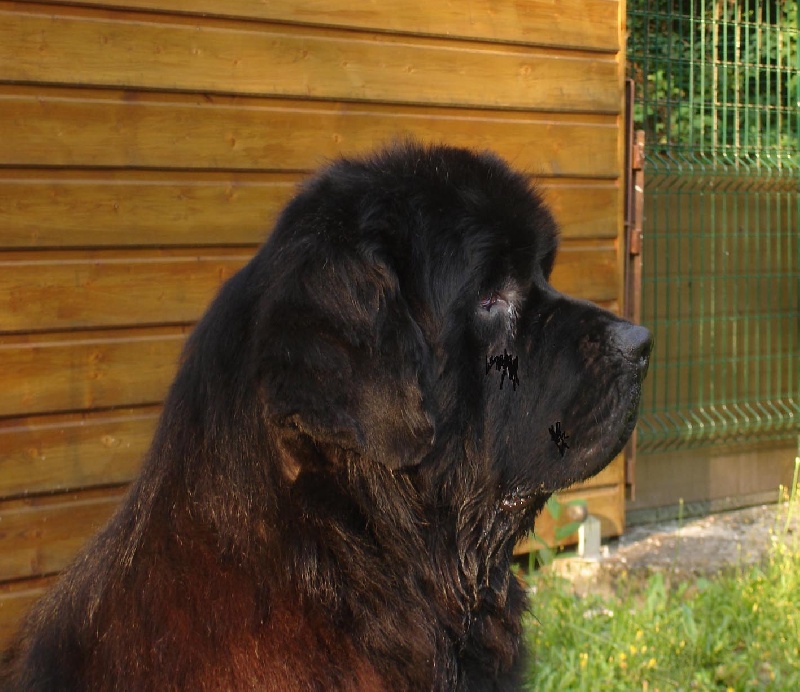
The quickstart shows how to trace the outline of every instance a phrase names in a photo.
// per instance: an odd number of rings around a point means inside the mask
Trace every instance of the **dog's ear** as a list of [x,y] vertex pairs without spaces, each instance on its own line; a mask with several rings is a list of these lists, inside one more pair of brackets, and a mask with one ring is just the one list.
[[343,244],[325,242],[323,247],[300,249],[301,259],[284,247],[284,266],[274,266],[263,300],[259,327],[259,359],[262,364],[261,380],[269,417],[322,450],[333,447],[363,455],[394,469],[417,464],[432,444],[434,426],[425,406],[431,352],[402,294],[395,272],[374,254]]

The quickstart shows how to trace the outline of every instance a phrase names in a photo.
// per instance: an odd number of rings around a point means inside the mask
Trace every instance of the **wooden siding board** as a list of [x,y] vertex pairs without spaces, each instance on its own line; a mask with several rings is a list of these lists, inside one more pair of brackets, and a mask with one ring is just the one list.
[[[0,420],[0,447],[3,451],[3,473],[0,477],[0,497],[68,490],[129,482],[133,478],[148,447],[161,408],[150,406],[141,408],[46,416],[31,418]],[[595,477],[575,488],[586,488],[624,482],[623,467],[619,458]],[[160,367],[164,380],[155,382],[156,393],[166,387],[175,361],[168,359]],[[154,364],[143,361],[141,370],[148,371]]]
[[[605,537],[622,535],[625,523],[624,510],[624,484],[620,484],[588,488],[559,493],[559,500],[563,502],[578,498],[586,499],[589,513],[600,520],[601,528],[601,535]],[[555,521],[552,516],[545,510],[537,517],[535,535],[548,545],[553,546],[557,544],[555,537],[555,530],[557,526],[564,524],[566,520]],[[529,552],[542,546],[537,542],[526,538],[519,542],[513,552],[518,555]],[[577,543],[577,535],[572,535],[561,541],[561,545]]]
[[[220,255],[222,248],[212,255],[182,250],[113,250],[33,252],[0,254],[0,326],[7,333],[32,331],[192,322],[199,318],[221,285],[250,259],[255,248],[232,250],[230,255]],[[558,289],[576,297],[599,301],[610,301],[616,299],[616,248],[598,241],[563,243],[551,280]]]
[[295,171],[309,171],[345,152],[355,155],[409,135],[427,142],[446,142],[475,149],[492,149],[521,169],[540,176],[572,176],[617,179],[616,155],[617,125],[614,116],[590,115],[576,116],[382,106],[361,104],[331,104],[244,98],[12,87],[0,88],[0,132],[14,132],[0,149],[0,166],[113,167]]
[[[220,174],[171,171],[116,171],[101,173],[89,171],[0,170],[0,248],[22,248],[210,246],[256,244],[264,240],[282,207],[295,192],[303,176],[274,174]],[[563,238],[616,238],[617,186],[587,180],[564,184],[552,178],[537,181],[561,226]]]
[[[96,532],[110,517],[124,494],[124,488],[105,490],[83,491],[78,493],[8,501],[0,504],[0,580],[14,580],[51,574],[64,568],[84,542]],[[562,494],[563,501],[579,496],[586,498],[591,513],[601,519],[603,535],[614,535],[620,532],[624,519],[615,503],[616,493],[623,487],[619,484],[610,486],[594,486],[571,489]],[[552,543],[554,523],[547,513],[542,515],[537,535]]]
[[620,483],[624,483],[624,454],[619,454],[608,466],[595,476],[582,482],[572,486],[566,490],[569,492],[578,492],[585,489],[602,486],[614,485]]
[[[374,31],[447,37],[559,47],[594,49],[601,51],[616,52],[620,44],[617,18],[619,3],[615,0],[528,0],[524,2],[497,2],[493,0],[462,0],[458,2],[432,3],[428,0],[377,0],[367,3],[354,3],[349,0],[240,0],[194,0],[190,5],[183,0],[71,0],[64,4],[135,10],[147,10],[205,16],[227,17],[316,26],[348,28]],[[45,0],[33,0],[51,5],[56,3]]]
[[598,241],[591,245],[587,243],[563,243],[559,251],[552,275],[551,281],[555,288],[571,296],[601,303],[617,300],[617,252],[615,246]]
[[0,380],[3,384],[3,395],[0,399],[0,416],[17,416],[62,411],[81,411],[89,409],[154,404],[161,401],[174,375],[185,336],[185,328],[161,328],[149,330],[124,330],[106,333],[47,334],[24,337],[3,337],[0,341]]
[[0,505],[0,581],[5,581],[49,575],[64,569],[87,540],[109,520],[125,491],[114,489],[99,491],[86,491],[69,495],[9,501]]
[[4,584],[0,583],[0,649],[4,649],[10,643],[19,622],[35,601],[42,596],[47,588],[54,583],[56,577],[45,577],[37,579],[18,581]]
[[254,245],[264,240],[282,207],[294,193],[300,180],[300,175],[265,174],[258,176],[207,173],[114,171],[104,173],[80,171],[0,171],[0,248],[138,247]]
[[127,483],[132,480],[139,468],[150,442],[159,413],[159,407],[137,408],[0,421],[0,447],[3,451],[0,479],[0,498]]
[[551,180],[542,182],[544,197],[561,228],[563,238],[585,238],[618,239],[617,215],[621,202],[619,185],[614,181],[588,181]]
[[33,253],[15,253],[0,255],[0,329],[4,332],[21,332],[35,330],[52,330],[101,326],[122,326],[167,323],[187,323],[197,320],[221,285],[251,258],[254,249],[220,249],[211,253],[183,250],[102,251]]
[[269,27],[249,22],[179,21],[158,15],[109,15],[64,8],[28,7],[24,13],[15,5],[0,4],[0,76],[7,81],[261,95],[319,99],[536,110],[618,113],[619,106],[617,65],[613,55],[575,53],[543,49],[347,33],[280,26]]
[[[251,255],[300,178],[339,153],[359,153],[404,136],[494,151],[541,180],[566,237],[553,278],[557,287],[618,311],[620,213],[622,56],[619,52],[624,3],[605,0],[431,3],[426,0],[379,0],[358,5],[346,0],[85,0],[15,3],[0,2],[0,168],[0,283],[0,466],[0,618],[0,645],[52,577],[36,576],[61,570],[118,505],[125,484],[141,464],[165,391],[172,379],[186,334],[221,282]],[[591,510],[602,517],[604,535],[621,533],[624,519],[623,467],[619,461],[566,496],[587,496]],[[539,532],[553,531],[543,516]]]

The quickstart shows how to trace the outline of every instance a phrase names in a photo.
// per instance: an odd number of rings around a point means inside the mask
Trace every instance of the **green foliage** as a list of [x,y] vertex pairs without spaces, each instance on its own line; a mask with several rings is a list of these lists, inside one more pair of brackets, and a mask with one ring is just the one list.
[[[557,526],[554,533],[556,543],[559,543],[576,534],[583,522],[581,521],[571,521]],[[582,498],[576,498],[562,503],[556,500],[554,496],[548,500],[548,504],[554,501],[559,502],[560,508],[558,516],[554,515],[554,519],[559,519],[564,508],[575,507],[587,508],[586,500]],[[584,516],[588,513],[583,512]]]
[[746,2],[742,0],[630,0],[628,4],[628,40],[627,53],[629,73],[636,85],[637,95],[634,116],[637,126],[646,129],[649,146],[659,145],[662,152],[679,150],[699,156],[718,155],[730,157],[727,163],[759,160],[768,149],[770,153],[796,153],[800,147],[800,125],[797,114],[800,80],[798,56],[798,4],[796,0],[766,0],[762,2]]
[[[551,574],[538,573],[532,580],[535,592],[527,628],[531,657],[531,668],[526,690],[633,690],[713,689],[732,690],[765,689],[785,690],[800,689],[800,551],[800,537],[780,531],[773,535],[768,559],[761,565],[735,569],[719,576],[670,585],[662,572],[652,574],[646,581],[622,578],[613,597],[577,597],[567,585]],[[793,496],[776,511],[776,526],[783,527],[800,505],[795,481]]]
[[[560,543],[576,533],[581,525],[582,521],[573,521],[558,525],[565,509],[571,507],[579,507],[586,508],[586,499],[578,498],[563,502],[556,495],[552,495],[546,503],[544,511],[548,512],[556,523],[554,535],[556,544]],[[549,544],[534,533],[530,533],[529,540],[537,547],[528,554],[528,571],[533,572],[537,566],[546,566],[554,560],[559,548]]]
[[588,690],[756,688],[800,689],[800,614],[796,595],[800,586],[800,557],[795,550],[776,549],[768,564],[737,574],[668,588],[662,573],[655,573],[642,587],[629,583],[627,592],[615,599],[590,598],[578,599],[553,577],[537,578],[537,591],[528,630],[533,655],[528,690]]

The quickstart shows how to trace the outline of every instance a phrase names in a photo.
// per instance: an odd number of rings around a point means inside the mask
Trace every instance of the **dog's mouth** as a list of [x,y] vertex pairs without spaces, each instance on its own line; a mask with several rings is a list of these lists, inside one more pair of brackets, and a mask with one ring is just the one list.
[[607,388],[606,394],[594,411],[569,418],[560,433],[566,437],[567,448],[558,444],[557,430],[550,429],[551,439],[564,463],[568,476],[562,486],[552,490],[557,491],[574,483],[586,480],[597,474],[610,464],[624,448],[631,436],[637,423],[645,367],[627,370],[616,388],[618,394],[614,397],[607,392],[614,388]]
[[611,462],[624,448],[631,436],[635,428],[638,419],[639,407],[641,395],[641,384],[636,384],[636,392],[632,395],[630,405],[621,431],[616,442],[609,453],[607,454],[608,458],[605,463],[604,466]]

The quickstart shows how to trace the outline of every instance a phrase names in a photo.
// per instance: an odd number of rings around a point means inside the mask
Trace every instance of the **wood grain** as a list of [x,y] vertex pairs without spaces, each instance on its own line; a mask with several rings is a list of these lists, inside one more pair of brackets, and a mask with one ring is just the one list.
[[0,505],[0,581],[4,581],[49,575],[64,569],[74,557],[76,553],[95,532],[104,525],[118,505],[124,493],[123,489],[110,489],[20,500],[8,501]]
[[123,484],[132,480],[139,468],[151,440],[160,409],[156,407],[135,408],[21,419],[0,420],[0,447],[2,451],[2,474],[0,478],[0,497],[16,496]]
[[242,18],[294,24],[339,27],[420,35],[440,36],[537,45],[594,49],[613,52],[619,50],[619,34],[618,29],[619,3],[615,0],[527,0],[523,2],[496,2],[492,0],[462,0],[456,3],[432,3],[427,0],[374,0],[368,3],[353,3],[346,0],[238,0],[194,0],[190,3],[180,0],[81,0],[78,4],[91,6],[163,11],[192,15]]
[[564,242],[559,250],[556,262],[551,278],[551,283],[559,290],[573,297],[582,298],[600,303],[617,299],[617,255],[615,246],[604,241],[584,242]]
[[602,486],[624,483],[624,475],[625,471],[624,462],[624,455],[620,454],[604,469],[597,475],[581,483],[579,483],[567,489],[568,492],[580,492],[585,489]]
[[101,326],[121,326],[192,322],[199,318],[221,285],[251,258],[255,248],[220,249],[208,253],[184,250],[154,250],[63,252],[0,254],[0,328],[4,332],[20,332],[30,330],[52,330]]
[[544,196],[561,228],[563,239],[580,238],[595,238],[616,239],[618,235],[617,222],[621,202],[619,186],[614,181],[569,180],[548,179],[542,181]]
[[44,172],[24,170],[0,170],[0,248],[134,247],[255,245],[264,240],[282,207],[295,192],[301,177],[297,175],[163,171],[112,171],[106,172],[66,170]]
[[[249,255],[241,248],[224,255],[222,248],[212,255],[189,254],[181,250],[133,250],[122,252],[99,250],[82,252],[62,251],[0,255],[0,323],[4,332],[21,332],[32,330],[144,325],[164,323],[189,323],[199,318],[222,283],[249,260],[255,248],[249,248]],[[573,296],[598,301],[616,299],[616,249],[600,241],[569,241],[562,244],[552,278],[555,287]]]
[[371,151],[378,145],[411,135],[425,142],[444,142],[469,148],[494,150],[520,169],[541,176],[569,176],[617,179],[619,172],[617,161],[617,121],[615,116],[538,114],[353,104],[330,104],[232,97],[54,89],[10,86],[0,87],[0,132],[15,132],[0,147],[0,165],[9,166],[163,168],[280,171],[310,171],[341,153],[356,154]]
[[550,50],[526,47],[344,32],[334,30],[205,19],[202,24],[184,18],[150,14],[118,14],[70,8],[46,8],[0,3],[0,63],[5,79],[12,81],[166,90],[228,93],[371,102],[502,108],[566,112],[618,112],[620,104],[617,65],[613,55]]
[[[22,614],[115,509],[145,452],[184,340],[220,284],[245,262],[269,232],[279,210],[306,174],[342,153],[359,154],[404,136],[494,151],[540,180],[565,238],[553,277],[556,287],[618,311],[621,152],[620,121],[622,63],[620,22],[625,10],[618,0],[559,0],[429,2],[425,0],[192,0],[85,0],[0,2],[0,368],[0,647],[8,639]],[[601,517],[604,535],[620,534],[624,523],[623,466],[617,460],[597,477],[565,494],[586,496],[592,513]],[[553,527],[543,515],[537,533],[552,537]]]
[[[67,171],[9,170],[0,170],[0,248],[136,247],[253,245],[261,242],[272,227],[281,208],[295,192],[304,175],[296,174],[160,171]],[[618,190],[615,184],[588,180],[563,180],[544,178],[537,182],[559,223],[564,238],[615,238]]]
[[16,581],[10,583],[0,584],[0,649],[4,649],[11,639],[24,615],[49,586],[55,582],[55,577],[45,577],[36,579]]
[[188,329],[163,327],[143,330],[124,330],[109,332],[90,332],[0,337],[0,379],[3,383],[3,395],[0,399],[0,416],[18,416],[61,411],[82,411],[94,408],[125,407],[160,403],[163,398],[176,370],[181,349]]
[[[618,536],[623,533],[625,524],[624,509],[624,484],[616,484],[559,493],[559,501],[564,502],[577,498],[585,499],[590,514],[600,520],[602,537]],[[555,532],[556,528],[567,523],[566,516],[556,521],[545,509],[537,518],[535,528],[535,536],[549,546],[574,544],[578,542],[576,533],[560,541],[555,541]],[[517,556],[540,548],[541,544],[537,541],[527,537],[518,543],[514,551]]]

